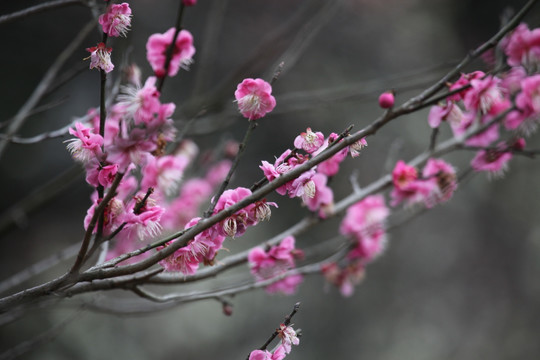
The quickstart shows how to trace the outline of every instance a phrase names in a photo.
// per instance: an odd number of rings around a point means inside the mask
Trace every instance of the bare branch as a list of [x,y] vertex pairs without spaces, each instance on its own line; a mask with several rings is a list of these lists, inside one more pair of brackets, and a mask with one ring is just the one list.
[[[28,115],[41,99],[65,62],[78,48],[87,35],[94,27],[94,21],[92,20],[85,25],[77,35],[55,60],[29,98],[18,112],[8,127],[5,135],[9,138],[17,132],[24,122]],[[1,157],[9,142],[5,139],[0,139],[0,157]]]
[[25,17],[43,12],[50,10],[69,6],[74,5],[86,5],[87,1],[83,0],[56,0],[36,5],[13,13],[0,16],[0,25],[21,19]]

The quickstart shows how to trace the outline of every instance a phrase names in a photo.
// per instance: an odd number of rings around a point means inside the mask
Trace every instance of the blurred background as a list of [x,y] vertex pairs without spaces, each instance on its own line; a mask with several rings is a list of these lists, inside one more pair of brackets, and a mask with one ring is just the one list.
[[[187,304],[160,312],[135,316],[118,315],[80,310],[75,300],[58,306],[34,309],[15,321],[8,321],[0,330],[0,349],[4,351],[55,326],[64,326],[23,357],[30,359],[106,359],[111,357],[137,359],[244,359],[250,351],[261,346],[298,301],[303,304],[292,322],[303,331],[300,346],[294,348],[289,359],[499,359],[540,357],[539,333],[540,285],[539,161],[516,156],[503,180],[489,180],[483,173],[467,177],[452,200],[391,230],[387,251],[367,268],[367,276],[351,298],[344,298],[319,276],[307,277],[294,296],[267,295],[262,289],[233,297],[233,316],[225,316],[216,300]],[[309,127],[324,133],[340,132],[353,123],[359,130],[382,114],[376,99],[383,90],[396,89],[398,104],[419,93],[500,28],[500,16],[511,9],[518,10],[526,1],[484,0],[290,0],[286,1],[244,0],[201,1],[185,11],[183,25],[194,35],[197,52],[190,70],[166,81],[161,100],[178,104],[174,117],[180,128],[203,108],[207,113],[192,124],[187,132],[203,152],[228,138],[240,141],[248,125],[236,112],[233,95],[237,83],[247,76],[270,79],[279,62],[286,62],[274,91],[278,104],[274,112],[261,121],[231,186],[250,186],[263,175],[258,167],[262,160],[271,161],[292,145],[295,136]],[[0,160],[2,199],[0,203],[0,281],[81,240],[91,191],[59,138],[30,145],[10,144]],[[56,57],[92,17],[90,9],[75,5],[0,25],[4,49],[0,58],[0,122],[3,127],[19,110]],[[428,147],[430,134],[426,110],[395,120],[368,140],[369,146],[358,159],[347,160],[332,184],[337,201],[351,192],[350,174],[356,173],[361,187],[389,172],[398,159],[408,160]],[[99,72],[87,70],[86,49],[101,40],[98,30],[89,33],[78,50],[68,60],[59,74],[78,74],[41,100],[46,109],[31,116],[18,133],[24,137],[63,127],[99,103]],[[153,73],[145,58],[145,42],[152,33],[162,33],[174,25],[179,1],[130,1],[134,16],[129,37],[112,41],[114,64],[138,63],[145,78]],[[307,214],[297,201],[272,196],[268,199],[280,203],[270,222],[261,224],[242,237],[224,244],[233,254],[275,236]],[[302,248],[336,236],[340,217],[299,236],[296,245]],[[197,286],[210,289],[251,278],[246,265]],[[41,2],[23,0],[0,3],[0,16]],[[473,154],[461,152],[444,157],[459,170],[466,170]],[[69,260],[27,283],[24,288],[61,274],[69,264]],[[64,173],[63,187],[52,186],[37,198],[32,191]],[[132,297],[120,291],[82,297],[89,301],[106,303],[109,297]],[[538,5],[526,19],[531,29],[540,25]],[[155,291],[189,291],[194,288],[178,286]],[[527,140],[530,148],[538,148],[538,135]],[[480,60],[467,70],[482,69]],[[442,130],[442,139],[451,135],[447,128]]]

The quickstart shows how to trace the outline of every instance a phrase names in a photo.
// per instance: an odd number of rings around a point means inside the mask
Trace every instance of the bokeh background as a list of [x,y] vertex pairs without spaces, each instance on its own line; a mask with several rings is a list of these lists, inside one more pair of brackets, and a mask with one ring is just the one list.
[[[391,230],[387,252],[367,268],[367,276],[351,298],[344,298],[318,276],[308,277],[294,296],[268,296],[261,289],[232,298],[233,316],[224,316],[220,304],[209,300],[142,316],[122,316],[78,310],[76,300],[60,306],[33,309],[15,321],[8,321],[11,314],[4,314],[0,342],[2,352],[72,318],[56,335],[22,357],[30,359],[241,359],[264,342],[297,301],[303,303],[293,322],[303,333],[300,346],[294,348],[289,359],[507,359],[539,357],[540,276],[539,161],[516,157],[504,179],[494,181],[481,174],[467,177],[452,200]],[[185,12],[183,26],[194,34],[197,51],[191,70],[167,81],[161,98],[177,103],[176,118],[180,127],[203,108],[208,112],[187,131],[203,152],[228,138],[240,141],[247,123],[237,115],[232,101],[236,84],[244,77],[270,77],[280,61],[285,61],[284,71],[273,89],[278,104],[274,113],[262,119],[231,186],[249,186],[260,178],[259,161],[272,159],[291,146],[295,136],[308,127],[328,133],[341,131],[352,123],[359,130],[381,114],[376,101],[379,92],[395,88],[398,102],[405,101],[450,69],[460,58],[498,31],[501,15],[511,8],[518,9],[526,1],[494,0],[297,0],[279,1],[257,0],[202,1]],[[36,262],[80,241],[91,190],[77,171],[67,173],[64,187],[56,194],[56,186],[45,191],[51,198],[29,213],[14,207],[38,188],[74,166],[60,138],[33,145],[10,145],[0,161],[2,197],[0,204],[0,267],[2,280]],[[0,60],[0,122],[5,125],[27,99],[51,63],[93,15],[85,6],[70,6],[0,26],[3,45]],[[369,146],[360,158],[347,161],[332,185],[338,200],[352,191],[348,175],[356,173],[361,187],[387,173],[398,159],[408,160],[428,146],[430,132],[424,111],[394,121],[369,140]],[[18,134],[27,137],[64,126],[99,103],[99,75],[97,71],[83,70],[40,103],[55,105],[30,117]],[[137,62],[145,78],[151,75],[144,46],[149,35],[169,29],[174,23],[179,1],[130,0],[134,15],[130,37],[113,41],[115,65]],[[273,214],[272,220],[225,244],[233,252],[258,244],[300,220],[306,213],[298,202],[271,196],[282,205]],[[297,237],[297,246],[306,247],[336,236],[340,219],[334,219]],[[85,69],[86,49],[101,39],[98,31],[91,32],[60,73]],[[247,265],[197,287],[211,289],[249,278]],[[0,15],[34,5],[41,1],[1,2]],[[464,171],[473,153],[455,153],[444,158]],[[62,273],[70,262],[65,262],[24,285],[29,286]],[[130,297],[122,292],[111,292],[98,297],[86,296],[87,301],[107,302],[108,297]],[[538,5],[526,19],[532,28],[540,25]],[[527,140],[531,148],[538,148],[538,135]],[[189,291],[193,288],[177,287],[161,291]],[[483,67],[479,60],[469,70]],[[400,219],[414,213],[399,212]]]

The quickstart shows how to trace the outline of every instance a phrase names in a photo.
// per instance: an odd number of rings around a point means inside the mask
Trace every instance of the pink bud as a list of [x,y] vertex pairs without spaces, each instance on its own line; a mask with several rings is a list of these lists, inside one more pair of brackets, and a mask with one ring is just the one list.
[[223,306],[223,314],[227,316],[231,316],[233,313],[233,308],[230,304],[224,303]]
[[378,99],[380,107],[384,109],[388,109],[393,107],[395,102],[394,95],[392,91],[388,91],[381,94]]
[[198,0],[182,0],[184,6],[192,6],[196,5],[197,1]]

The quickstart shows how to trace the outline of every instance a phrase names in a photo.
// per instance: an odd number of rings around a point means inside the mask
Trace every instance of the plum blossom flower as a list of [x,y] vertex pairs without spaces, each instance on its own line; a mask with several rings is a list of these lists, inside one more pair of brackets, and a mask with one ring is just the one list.
[[112,51],[112,48],[108,47],[102,42],[97,45],[97,46],[85,49],[90,53],[89,59],[90,57],[90,69],[99,68],[107,73],[111,72],[114,68],[110,55]]
[[355,142],[349,146],[349,150],[351,157],[353,157],[354,158],[359,156],[362,149],[368,146],[367,140],[365,138],[361,138],[361,139]]
[[255,120],[263,117],[274,109],[276,102],[275,98],[271,95],[272,89],[271,85],[267,82],[261,79],[246,78],[237,87],[235,94],[236,101],[238,105],[239,110],[242,115],[250,120]]
[[338,287],[343,297],[349,297],[353,295],[355,286],[359,284],[364,279],[365,273],[365,266],[359,261],[354,261],[342,268],[335,263],[324,264],[321,270],[327,282]]
[[500,149],[496,149],[480,150],[476,155],[471,161],[471,167],[476,171],[486,171],[490,177],[497,178],[503,176],[505,172],[508,168],[508,163],[513,157],[511,152],[503,150],[505,146],[503,142],[500,146]]
[[447,101],[446,103],[438,105],[433,106],[430,110],[428,117],[428,123],[431,128],[438,128],[442,121],[447,121],[452,128],[458,127],[461,122],[463,117],[463,113],[459,106],[457,106],[453,101]]
[[302,149],[310,154],[318,150],[324,143],[324,135],[320,132],[312,132],[311,128],[307,128],[305,133],[303,132],[295,138],[294,142],[294,146],[298,149]]
[[[255,205],[251,204],[246,207],[238,211],[231,216],[220,222],[220,226],[218,226],[218,233],[223,236],[229,236],[231,237],[240,236],[244,234],[248,226],[256,225],[257,221],[254,210]],[[215,214],[235,204],[244,198],[251,195],[251,191],[248,188],[238,187],[239,188],[227,190],[221,195],[216,204],[214,211]]]
[[146,123],[150,122],[160,110],[161,103],[159,99],[160,94],[155,85],[157,78],[152,76],[147,79],[144,86],[142,88],[134,86],[126,86],[122,87],[122,92],[118,98],[118,104],[125,109],[126,114],[130,117],[133,117],[135,124]]
[[172,195],[177,189],[189,160],[184,155],[177,156],[168,155],[157,158],[155,157],[149,157],[147,162],[143,170],[143,177],[141,183],[142,188],[156,187],[162,191],[167,195]]
[[68,132],[76,137],[76,138],[65,141],[68,142],[67,149],[72,155],[74,159],[83,163],[86,163],[102,154],[101,147],[103,144],[103,138],[100,134],[95,134],[92,129],[79,122],[75,122],[75,129],[70,128]]
[[146,44],[147,54],[147,59],[152,67],[157,77],[171,76],[175,76],[178,72],[180,68],[187,70],[193,61],[192,59],[196,49],[193,45],[193,36],[188,30],[182,30],[178,33],[168,71],[164,69],[167,55],[167,50],[173,40],[176,29],[172,28],[162,34],[154,34],[150,36]]
[[[303,252],[295,248],[295,239],[291,235],[282,240],[280,244],[269,249],[265,250],[259,247],[252,249],[248,255],[248,259],[253,276],[259,281],[270,279],[285,273],[286,271],[295,267],[295,259],[303,257]],[[280,292],[286,294],[290,294],[294,293],[297,287],[303,280],[302,275],[298,274],[289,276],[274,283],[266,287],[266,292],[271,293]]]
[[499,78],[492,76],[488,76],[483,79],[475,79],[470,81],[471,87],[464,97],[463,101],[466,109],[473,111],[479,111],[483,114],[488,113],[494,104],[503,100],[503,95],[499,85],[501,81]]
[[504,51],[508,57],[507,61],[510,66],[517,66],[522,64],[527,67],[537,64],[540,60],[540,29],[535,29],[531,31],[526,24],[522,23],[516,27],[512,33],[507,37],[503,43]]
[[438,159],[430,158],[427,162],[423,169],[422,174],[424,181],[428,182],[432,184],[431,188],[432,190],[429,195],[425,200],[425,205],[429,208],[439,203],[447,201],[451,198],[457,187],[456,174],[453,167],[442,159]]
[[[162,228],[160,221],[164,208],[156,204],[156,202],[151,196],[144,200],[144,195],[141,193],[135,196],[126,206],[126,211],[122,214],[121,221],[126,224],[124,230],[125,231],[134,234],[140,241],[155,237],[161,232]],[[146,201],[141,205],[142,201]]]
[[115,37],[121,36],[125,37],[130,28],[131,24],[131,10],[128,3],[123,3],[121,4],[114,4],[109,7],[106,13],[99,16],[99,22],[102,27],[104,34],[105,32],[108,36]]
[[372,195],[349,207],[340,227],[340,234],[352,237],[356,242],[357,246],[350,255],[350,258],[360,258],[366,261],[370,261],[381,253],[384,249],[386,241],[384,226],[385,221],[389,214],[389,211],[385,204],[384,199],[381,195]]
[[278,336],[281,338],[284,349],[287,354],[290,353],[292,345],[299,345],[299,339],[296,332],[292,327],[293,326],[287,326],[283,324],[280,324],[280,328],[278,330]]

